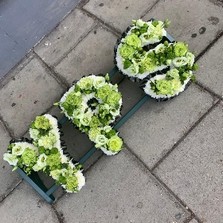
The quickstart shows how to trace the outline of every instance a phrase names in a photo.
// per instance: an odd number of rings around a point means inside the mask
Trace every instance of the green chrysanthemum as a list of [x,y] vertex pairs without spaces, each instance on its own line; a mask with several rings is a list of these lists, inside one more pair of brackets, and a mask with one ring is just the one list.
[[107,145],[108,143],[108,149],[113,152],[119,152],[122,148],[123,142],[121,138],[116,135],[114,136],[113,136],[109,139]]

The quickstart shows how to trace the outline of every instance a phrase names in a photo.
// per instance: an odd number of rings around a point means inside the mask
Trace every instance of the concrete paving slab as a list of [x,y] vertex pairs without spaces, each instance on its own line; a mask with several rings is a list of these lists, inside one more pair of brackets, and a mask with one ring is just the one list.
[[114,66],[113,61],[113,55],[114,47],[117,37],[110,32],[106,30],[101,27],[97,27],[99,28],[92,30],[86,38],[78,44],[76,48],[75,48],[57,65],[55,69],[60,75],[66,79],[70,85],[74,80],[79,80],[82,76],[87,75],[92,73],[96,74],[101,73],[106,73],[110,71]]
[[193,219],[193,220],[189,222],[191,223],[198,223],[197,220]]
[[204,0],[201,1],[197,0],[193,1],[189,0],[177,0],[179,1],[171,0],[167,1],[161,0],[143,19],[147,20],[151,18],[155,18],[163,20],[168,19],[172,22],[168,29],[169,33],[174,36],[176,40],[181,41],[186,41],[189,45],[191,49],[196,54],[200,53],[211,41],[215,38],[219,31],[223,29],[223,17],[222,8],[212,3],[214,1]]
[[91,223],[95,222],[99,223],[110,222],[108,223],[119,222],[125,223],[130,222],[149,222],[154,222],[158,223],[169,222],[184,222],[190,215],[154,178],[127,150],[126,150],[114,157],[104,157],[87,172],[87,184],[78,194],[65,196],[58,201],[55,208],[63,215],[65,222],[72,222],[75,215],[75,222],[81,223],[86,222]]
[[220,96],[223,96],[223,68],[222,60],[219,58],[222,58],[223,44],[223,38],[220,38],[215,44],[199,61],[199,69],[197,73],[197,80],[201,83],[206,87],[210,89]]
[[208,115],[168,157],[160,165],[154,172],[172,189],[172,191],[176,194],[186,203],[201,220],[203,222],[212,222],[221,223],[223,218],[223,202],[222,204],[223,196],[222,192],[223,188],[222,174],[223,172],[222,137],[223,133],[223,106],[218,106]]
[[0,165],[0,201],[3,199],[4,195],[9,193],[14,186],[19,182],[19,178],[16,172],[12,172],[12,168],[7,162],[3,161],[2,160],[3,155],[7,150],[8,145],[10,140],[10,136],[9,135],[3,126],[1,122],[0,123],[0,140],[1,144],[0,151],[0,156],[1,160]]
[[49,65],[51,66],[58,62],[69,50],[77,44],[80,39],[88,33],[91,28],[95,25],[94,20],[89,17],[84,13],[77,9],[72,12],[66,19],[62,21],[58,27],[48,36],[42,40],[40,44],[34,49],[37,54]]
[[156,0],[139,0],[141,1],[127,0],[122,1],[116,0],[111,1],[109,0],[90,0],[83,8],[87,10],[98,17],[102,20],[114,27],[120,31],[123,31],[128,27],[126,26],[130,25],[132,20],[140,18],[143,14],[157,2]]
[[211,106],[213,102],[212,97],[207,93],[202,91],[194,85],[192,85],[181,95],[171,101],[159,103],[152,99],[147,102],[143,106],[124,126],[120,128],[120,132],[125,140],[125,142],[139,157],[144,162],[151,168],[155,165],[157,161],[161,159],[172,147],[189,129]]
[[[23,68],[21,64],[15,71],[15,77],[7,84],[0,90],[0,101],[1,105],[0,109],[0,113],[3,118],[7,123],[9,127],[14,133],[15,136],[18,137],[22,136],[26,131],[31,122],[35,116],[40,114],[52,105],[58,98],[62,94],[63,90],[59,83],[52,77],[48,74],[46,70],[38,60],[34,58],[27,64]],[[20,66],[22,68],[20,71]]]
[[34,222],[37,223],[55,223],[59,222],[55,214],[50,205],[47,204],[47,203],[40,199],[40,197],[24,182],[16,188],[11,195],[6,198],[1,204],[0,202],[0,208],[1,222],[8,223],[21,223],[19,222],[26,223]]

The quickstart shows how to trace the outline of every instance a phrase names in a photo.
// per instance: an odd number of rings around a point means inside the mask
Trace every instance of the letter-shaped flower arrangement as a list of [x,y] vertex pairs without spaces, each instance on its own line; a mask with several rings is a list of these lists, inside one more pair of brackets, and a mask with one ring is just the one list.
[[118,40],[115,49],[115,62],[119,70],[124,74],[128,76],[143,80],[145,93],[154,98],[160,100],[166,100],[172,98],[185,90],[191,80],[195,79],[192,71],[197,69],[197,65],[194,62],[195,56],[188,49],[188,45],[183,42],[168,42],[166,36],[167,34],[165,29],[169,24],[168,20],[164,22],[155,20],[145,22],[140,19],[138,20],[134,20],[132,26],[128,27],[125,33],[123,33],[122,38]]
[[118,135],[117,131],[113,129],[111,125],[120,114],[120,112],[122,105],[122,96],[120,92],[118,92],[118,88],[117,84],[114,85],[109,82],[109,77],[108,73],[105,77],[101,76],[90,75],[82,78],[78,81],[66,92],[58,103],[57,103],[67,118],[82,132],[87,134],[90,140],[95,143],[95,147],[101,149],[105,154],[110,155],[115,155],[122,149],[123,141]]
[[77,163],[73,163],[73,160],[69,158],[69,156],[64,154],[65,147],[61,145],[60,135],[60,131],[58,127],[57,119],[52,116],[47,114],[41,116],[37,116],[35,120],[31,125],[29,130],[30,136],[33,140],[23,139],[17,141],[13,140],[8,147],[8,151],[4,154],[3,159],[9,163],[10,165],[14,166],[14,170],[20,168],[28,175],[33,171],[37,172],[42,171],[50,176],[68,192],[77,192],[83,187],[85,183],[85,179],[82,173],[81,169],[81,165]]

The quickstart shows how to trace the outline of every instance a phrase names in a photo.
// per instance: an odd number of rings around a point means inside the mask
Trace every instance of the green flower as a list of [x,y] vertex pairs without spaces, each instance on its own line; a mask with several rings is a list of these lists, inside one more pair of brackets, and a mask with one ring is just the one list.
[[37,159],[37,155],[35,150],[28,148],[26,148],[23,153],[21,157],[22,161],[23,164],[27,166],[32,166],[36,163]]
[[10,165],[15,166],[17,165],[18,161],[17,156],[9,153],[5,153],[3,156],[3,160],[7,161]]
[[188,60],[189,67],[190,65],[192,67],[194,63],[195,59],[194,53],[193,55],[191,52],[187,52],[186,57]]
[[80,124],[84,126],[89,126],[91,121],[92,115],[92,114],[88,112],[89,113],[84,113],[80,114],[78,118],[79,118]]
[[34,122],[33,123],[34,127],[38,129],[40,129],[47,130],[51,128],[51,125],[49,119],[48,119],[44,116],[37,116]]
[[154,60],[153,57],[152,59],[149,55],[147,56],[140,62],[140,66],[141,66],[144,72],[149,71],[153,71],[156,67],[156,65]]
[[113,136],[109,139],[107,144],[108,146],[108,150],[112,151],[113,152],[119,152],[122,148],[123,142],[121,138],[119,136],[115,135],[116,136]]
[[49,149],[53,148],[55,143],[56,143],[56,136],[52,133],[51,132],[47,135],[43,136],[38,140],[38,145],[41,147],[45,147],[43,148]]
[[112,90],[110,85],[109,84],[105,84],[105,85],[99,88],[97,92],[97,97],[104,101],[105,101],[107,97],[110,93]]
[[91,120],[89,126],[91,127],[89,128],[94,128],[100,126],[101,124],[100,120],[95,116],[93,116]]
[[110,93],[107,98],[107,103],[112,106],[114,107],[115,105],[119,104],[119,102],[122,97],[120,92],[116,92],[114,91]]
[[57,169],[50,171],[50,175],[53,179],[58,181],[60,176],[64,170],[65,169]]
[[91,90],[93,86],[93,79],[90,77],[84,77],[80,79],[77,84],[78,84],[79,87],[83,90]]
[[187,44],[186,44],[182,42],[178,42],[174,44],[174,52],[176,57],[180,57],[184,56],[187,52],[188,51],[188,47]]
[[66,186],[65,184],[66,190],[67,190],[71,192],[71,191],[73,192],[77,191],[78,185],[78,180],[76,176],[74,175],[70,175],[72,176],[68,176],[66,179]]
[[163,79],[159,80],[157,80],[156,83],[156,87],[158,91],[159,94],[167,95],[168,94],[172,94],[172,85],[170,81]]
[[179,71],[176,69],[172,69],[168,71],[166,75],[167,75],[168,79],[170,77],[172,79],[179,79]]
[[130,46],[135,47],[133,48],[138,48],[142,47],[142,43],[140,39],[136,34],[133,33],[131,34],[126,37],[125,38],[125,43],[129,45]]
[[123,44],[119,49],[120,54],[123,58],[127,59],[131,59],[132,58],[135,51],[136,50],[132,47],[126,44]]
[[96,137],[101,134],[101,131],[97,128],[91,128],[89,131],[88,135],[90,140],[93,141],[95,141]]
[[50,170],[53,170],[59,167],[61,163],[61,159],[59,151],[58,153],[54,154],[49,154],[51,155],[47,156],[46,163],[50,168]]

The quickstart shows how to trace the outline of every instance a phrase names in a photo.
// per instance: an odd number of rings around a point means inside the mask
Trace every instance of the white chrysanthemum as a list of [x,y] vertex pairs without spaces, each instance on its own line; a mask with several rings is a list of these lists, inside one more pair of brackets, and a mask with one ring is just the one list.
[[114,152],[110,151],[103,147],[100,147],[100,148],[103,152],[105,154],[109,156],[115,155],[119,152]]
[[18,161],[17,156],[9,153],[5,153],[3,156],[3,160],[7,161],[10,165],[15,166],[17,165]]
[[80,170],[76,172],[75,175],[77,177],[78,181],[78,191],[82,189],[82,188],[85,184],[85,178],[82,172]]

